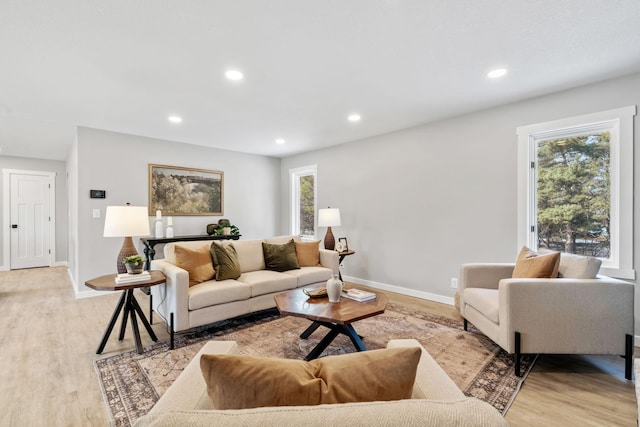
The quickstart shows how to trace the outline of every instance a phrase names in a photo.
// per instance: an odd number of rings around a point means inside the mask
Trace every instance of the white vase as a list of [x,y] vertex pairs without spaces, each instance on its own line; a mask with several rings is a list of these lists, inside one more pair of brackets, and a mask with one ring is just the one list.
[[163,229],[163,223],[161,219],[157,219],[155,223],[155,237],[157,238],[161,238],[165,237],[163,235],[164,230]]
[[329,302],[336,303],[340,301],[340,298],[343,287],[343,283],[338,277],[338,275],[332,275],[332,278],[328,280],[326,285]]

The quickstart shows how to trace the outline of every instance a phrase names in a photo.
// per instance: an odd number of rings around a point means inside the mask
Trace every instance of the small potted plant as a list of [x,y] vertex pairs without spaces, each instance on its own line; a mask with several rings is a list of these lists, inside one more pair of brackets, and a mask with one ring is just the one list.
[[133,255],[124,258],[122,262],[125,266],[128,273],[131,274],[138,274],[142,273],[146,259],[138,255]]
[[234,236],[240,234],[240,231],[238,227],[234,225],[227,224],[223,224],[222,226],[218,225],[218,227],[214,229],[214,235],[230,235]]

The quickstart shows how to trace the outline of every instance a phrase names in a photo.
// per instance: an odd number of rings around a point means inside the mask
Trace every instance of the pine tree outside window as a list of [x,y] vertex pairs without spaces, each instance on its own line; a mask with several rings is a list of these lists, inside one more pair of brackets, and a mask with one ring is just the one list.
[[533,249],[546,248],[563,252],[599,257],[602,261],[601,274],[628,279],[635,279],[632,256],[633,202],[633,117],[636,111],[636,106],[618,109],[518,128],[518,247],[525,245]]

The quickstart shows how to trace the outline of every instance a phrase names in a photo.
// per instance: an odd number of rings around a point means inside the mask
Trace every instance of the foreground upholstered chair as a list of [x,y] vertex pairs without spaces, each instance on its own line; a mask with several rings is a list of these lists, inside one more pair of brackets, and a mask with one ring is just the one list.
[[464,320],[465,331],[468,321],[510,354],[515,354],[515,373],[520,376],[520,354],[598,354],[625,355],[625,378],[632,379],[634,320],[634,284],[604,276],[596,276],[600,263],[592,274],[585,270],[593,270],[592,259],[562,253],[560,259],[557,278],[512,278],[516,263],[478,263],[461,265],[459,281],[459,310]]
[[149,413],[136,421],[133,427],[192,426],[290,426],[297,425],[313,427],[358,426],[458,426],[473,427],[509,426],[498,411],[489,404],[478,399],[466,396],[419,343],[412,339],[390,340],[387,348],[417,347],[422,350],[410,399],[388,401],[358,402],[301,406],[277,406],[242,409],[216,409],[207,391],[207,385],[201,371],[201,356],[208,354],[237,354],[241,351],[234,341],[211,341],[206,344],[162,396]]

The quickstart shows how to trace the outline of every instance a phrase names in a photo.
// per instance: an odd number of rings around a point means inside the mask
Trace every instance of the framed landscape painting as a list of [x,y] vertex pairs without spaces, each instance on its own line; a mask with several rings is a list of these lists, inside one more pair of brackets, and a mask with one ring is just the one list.
[[159,209],[163,215],[170,216],[205,215],[223,215],[224,173],[220,171],[188,168],[172,166],[149,164],[149,215],[154,216]]

